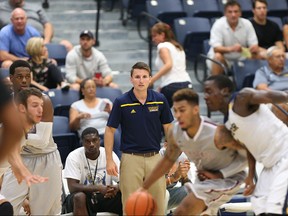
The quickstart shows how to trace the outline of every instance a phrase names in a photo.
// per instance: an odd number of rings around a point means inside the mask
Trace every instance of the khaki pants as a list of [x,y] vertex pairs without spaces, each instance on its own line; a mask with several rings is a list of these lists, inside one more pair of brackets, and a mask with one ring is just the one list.
[[[134,192],[141,187],[145,178],[149,175],[161,158],[159,154],[149,157],[138,156],[134,155],[128,154],[123,153],[121,158],[120,171],[120,188],[122,195],[123,211],[125,208],[126,201],[130,194]],[[166,186],[165,177],[163,176],[150,187],[148,191],[154,198],[157,204],[157,211],[156,215],[165,215],[165,208],[167,204],[165,202]]]

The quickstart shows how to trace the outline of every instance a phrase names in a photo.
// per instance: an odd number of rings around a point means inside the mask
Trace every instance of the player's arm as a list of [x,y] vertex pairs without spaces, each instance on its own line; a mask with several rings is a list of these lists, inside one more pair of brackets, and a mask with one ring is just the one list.
[[234,104],[233,109],[237,109],[237,107],[245,106],[246,104],[246,107],[256,105],[258,105],[262,103],[284,103],[288,102],[288,91],[278,91],[272,90],[268,91],[260,90],[256,90],[252,88],[244,88],[244,89],[240,91],[236,97]]
[[168,145],[164,156],[158,163],[149,176],[145,180],[142,187],[145,189],[147,189],[157,180],[161,177],[168,173],[171,168],[181,153],[181,151],[179,147],[178,147],[172,134],[172,128],[171,128],[168,133],[167,140]]
[[30,187],[32,183],[39,183],[44,182],[48,180],[48,178],[39,176],[37,175],[32,175],[25,165],[23,163],[22,159],[20,155],[20,146],[15,146],[12,151],[8,154],[8,162],[10,163],[12,171],[18,182],[20,184],[23,180],[27,182],[25,183]]
[[105,131],[104,138],[104,142],[106,158],[106,169],[108,174],[112,176],[118,176],[119,171],[118,170],[117,166],[113,159],[113,155],[112,155],[114,143],[114,135],[116,130],[117,129],[109,126],[106,126]]
[[88,193],[99,192],[105,195],[107,190],[107,187],[105,185],[99,184],[94,184],[96,185],[91,184],[87,185],[81,184],[79,183],[80,181],[76,179],[71,178],[67,178],[67,182],[70,193],[81,192]]
[[252,154],[247,150],[247,154],[248,164],[249,170],[247,178],[245,180],[245,189],[243,193],[246,196],[251,195],[253,192],[255,188],[255,185],[253,180],[255,175],[256,165],[256,161]]

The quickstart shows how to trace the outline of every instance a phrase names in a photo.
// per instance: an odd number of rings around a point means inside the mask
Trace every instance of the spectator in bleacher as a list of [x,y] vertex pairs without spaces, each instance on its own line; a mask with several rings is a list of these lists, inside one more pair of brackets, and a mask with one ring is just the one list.
[[[12,11],[16,8],[21,8],[26,12],[28,24],[32,26],[38,30],[43,38],[44,38],[44,42],[45,44],[53,42],[52,41],[53,36],[54,32],[54,29],[52,24],[49,20],[46,13],[40,5],[29,2],[25,2],[25,0],[6,0],[0,3],[0,28],[1,28],[10,23],[9,17]],[[66,47],[67,51],[70,51],[73,47],[73,45],[67,40],[61,40],[60,43]]]
[[88,30],[85,30],[80,33],[80,45],[77,45],[67,54],[65,67],[67,80],[74,85],[78,86],[78,90],[83,79],[89,78],[93,79],[98,87],[107,86],[117,88],[117,84],[112,82],[113,78],[111,69],[108,64],[106,59],[102,52],[101,52],[92,46],[96,43],[95,42],[94,36],[92,32]]
[[12,24],[10,24],[1,29],[0,34],[0,61],[2,61],[1,68],[9,68],[12,63],[16,60],[22,59],[27,60],[29,56],[28,55],[25,48],[28,40],[32,37],[40,37],[40,33],[33,27],[27,24],[27,18],[26,14],[24,10],[20,8],[17,8],[12,11],[11,16],[11,20]]
[[[210,37],[210,43],[211,47],[207,56],[225,65],[226,67],[231,68],[233,62],[242,58],[258,58],[258,42],[256,34],[254,29],[250,21],[241,17],[241,7],[239,3],[235,0],[230,0],[225,4],[224,9],[224,16],[215,21],[212,27]],[[213,75],[218,74],[222,74],[225,70],[220,66],[207,60],[207,64]]]
[[267,51],[267,58],[268,66],[264,66],[257,70],[253,83],[253,87],[260,90],[280,90],[285,91],[283,90],[288,90],[288,69],[285,65],[285,53],[282,49],[277,46],[271,46]]
[[87,78],[82,81],[80,85],[81,96],[80,100],[75,102],[71,105],[69,117],[69,122],[71,130],[76,131],[77,129],[79,137],[80,137],[84,129],[88,127],[92,127],[96,128],[99,132],[100,136],[103,141],[103,137],[108,118],[112,108],[112,103],[109,99],[105,98],[98,98],[97,96],[96,85],[93,79]]
[[29,57],[28,61],[31,66],[32,74],[31,86],[32,85],[36,87],[43,91],[47,91],[53,88],[60,88],[63,90],[69,90],[70,85],[64,81],[62,74],[59,68],[55,64],[53,60],[48,58],[48,52],[46,47],[44,43],[44,39],[40,37],[33,37],[28,40],[26,47],[26,50],[30,58]]
[[253,0],[252,4],[254,17],[250,20],[256,32],[257,38],[258,38],[259,52],[260,58],[266,59],[267,55],[267,49],[272,46],[280,46],[278,47],[284,50],[285,50],[283,42],[283,37],[282,32],[279,27],[278,24],[272,21],[267,18],[267,8],[268,4],[266,0]]
[[[167,174],[165,174],[166,182],[166,188],[168,191],[170,196],[169,197],[167,210],[177,207],[180,203],[187,195],[188,194],[186,189],[184,185],[187,182],[191,182],[192,176],[190,170],[190,162],[185,154],[186,153],[182,153]],[[167,141],[165,141],[165,142],[159,153],[163,158],[165,154],[167,147]]]
[[[64,172],[64,176],[67,180],[70,193],[65,201],[66,212],[73,212],[74,215],[94,215],[98,212],[112,212],[118,215],[122,215],[122,208],[121,195],[118,184],[120,178],[113,176],[111,176],[106,173],[106,158],[105,149],[100,146],[100,139],[98,131],[93,127],[88,127],[82,132],[81,137],[83,142],[83,146],[71,152],[67,157]],[[120,161],[116,154],[113,151],[113,158],[119,168]]]
[[172,95],[178,90],[184,88],[192,88],[191,78],[190,77],[186,70],[186,58],[185,53],[183,48],[175,39],[174,33],[169,25],[161,22],[154,25],[151,30],[152,38],[153,42],[157,45],[157,56],[155,62],[156,67],[158,71],[152,76],[150,84],[151,85],[159,79],[161,79],[160,92],[164,94],[168,101],[170,107],[172,107]]

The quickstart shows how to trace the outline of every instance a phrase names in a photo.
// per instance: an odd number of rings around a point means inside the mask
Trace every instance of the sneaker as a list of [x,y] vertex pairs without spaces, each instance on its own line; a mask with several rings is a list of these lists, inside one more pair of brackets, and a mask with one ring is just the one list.
[[69,90],[70,86],[70,84],[66,82],[63,82],[61,86],[61,90],[65,91],[68,90]]

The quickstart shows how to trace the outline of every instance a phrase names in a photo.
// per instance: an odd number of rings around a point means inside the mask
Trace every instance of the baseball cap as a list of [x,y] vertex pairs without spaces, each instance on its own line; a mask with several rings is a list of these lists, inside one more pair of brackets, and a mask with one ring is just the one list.
[[93,39],[94,37],[93,33],[89,30],[85,30],[80,33],[80,37],[85,36],[87,36]]

